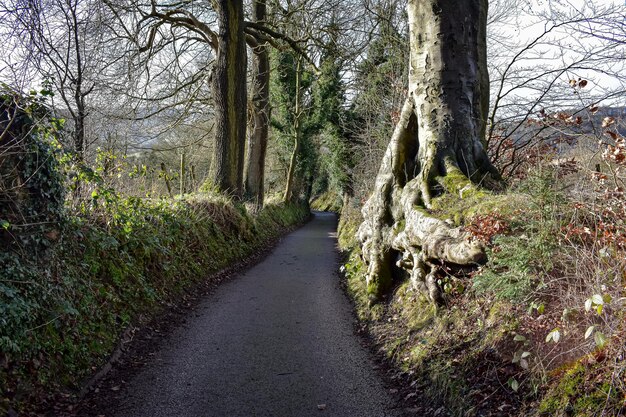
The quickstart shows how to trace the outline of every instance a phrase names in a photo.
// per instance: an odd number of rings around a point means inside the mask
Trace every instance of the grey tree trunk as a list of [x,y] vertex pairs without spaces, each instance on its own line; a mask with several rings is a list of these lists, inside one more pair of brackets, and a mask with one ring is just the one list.
[[215,63],[213,78],[213,91],[215,103],[215,126],[216,130],[215,145],[215,151],[213,161],[213,182],[218,189],[238,197],[242,197],[243,185],[243,175],[245,140],[247,116],[247,99],[246,76],[247,60],[244,27],[244,9],[242,0],[215,0],[214,4],[219,23],[217,55]]
[[[250,128],[247,151],[245,177],[245,198],[252,201],[259,207],[263,206],[264,194],[264,182],[265,160],[269,128],[270,112],[269,99],[270,65],[268,49],[265,43],[259,42],[253,49],[252,71],[253,75],[252,96],[252,107],[253,119]],[[267,8],[265,0],[255,0],[253,6],[253,19],[255,23],[264,24],[267,16]]]
[[180,157],[180,161],[179,178],[180,186],[179,186],[181,198],[186,192],[186,181],[185,183],[186,175],[186,168],[185,153],[183,152]]
[[377,299],[390,287],[395,267],[407,269],[416,288],[426,291],[434,302],[442,301],[436,282],[437,266],[442,261],[460,265],[478,263],[485,260],[484,248],[478,243],[470,241],[464,232],[428,215],[431,200],[436,193],[447,192],[463,195],[488,177],[498,178],[498,174],[489,161],[483,146],[488,102],[488,77],[486,69],[486,32],[487,0],[409,0],[407,5],[410,35],[410,65],[408,94],[399,120],[385,154],[377,177],[374,192],[362,209],[364,220],[359,230],[363,258],[368,266],[367,278],[368,290],[373,300]]

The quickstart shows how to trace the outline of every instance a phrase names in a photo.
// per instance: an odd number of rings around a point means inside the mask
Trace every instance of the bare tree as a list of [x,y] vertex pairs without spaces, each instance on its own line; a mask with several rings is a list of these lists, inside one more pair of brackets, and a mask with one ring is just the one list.
[[[267,43],[277,47],[287,45],[301,55],[307,55],[298,42],[272,28],[260,19],[244,20],[245,10],[243,0],[195,4],[186,2],[164,5],[153,2],[147,5],[137,2],[124,6],[107,1],[112,10],[126,10],[127,16],[120,15],[119,20],[128,40],[135,43],[139,54],[154,59],[165,47],[193,41],[210,47],[215,55],[215,61],[207,66],[212,84],[213,115],[215,122],[215,142],[212,169],[213,184],[219,189],[241,197],[244,191],[244,156],[247,107],[247,72],[246,41],[254,48]],[[175,55],[169,63],[175,67],[185,64]],[[188,81],[190,86],[205,77],[192,78]],[[253,153],[255,158],[264,153]],[[260,162],[256,160],[255,165],[259,166]],[[256,187],[257,192],[263,187]]]
[[522,160],[518,155],[551,135],[547,133],[548,124],[537,123],[531,126],[529,122],[565,112],[571,115],[588,117],[588,109],[600,103],[613,104],[624,91],[624,44],[620,42],[619,27],[626,9],[622,6],[601,7],[590,1],[581,3],[577,9],[572,3],[547,2],[545,6],[537,5],[531,8],[514,0],[502,0],[494,2],[497,7],[490,17],[489,34],[489,61],[492,95],[487,142],[491,157],[507,176],[515,173]]
[[[25,6],[23,2],[11,0],[1,0],[0,5],[0,14],[4,33],[11,36],[3,41],[14,47],[18,57],[5,57],[14,61],[6,64],[3,73],[18,83],[14,75],[7,74],[9,68],[21,67],[20,72],[28,75],[28,84],[48,82],[61,99],[59,110],[67,112],[73,122],[72,141],[77,161],[82,163],[87,146],[85,125],[89,112],[88,97],[97,86],[99,74],[106,64],[102,59],[101,49],[106,35],[104,28],[105,11],[100,2],[89,0],[44,0],[28,2]],[[16,32],[22,35],[15,38]]]

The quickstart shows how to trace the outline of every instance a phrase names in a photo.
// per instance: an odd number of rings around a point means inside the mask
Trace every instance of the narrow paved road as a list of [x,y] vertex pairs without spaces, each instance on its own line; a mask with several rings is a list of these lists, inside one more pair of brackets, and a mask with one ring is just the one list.
[[106,416],[127,417],[194,417],[217,416],[231,417],[246,416],[301,417],[311,416],[376,417],[398,415],[391,408],[393,403],[353,331],[351,308],[339,285],[336,273],[338,263],[334,237],[336,218],[332,214],[316,213],[314,220],[285,238],[263,262],[223,285],[196,309],[184,326],[174,331],[162,344],[163,348],[154,355],[154,360],[126,385],[118,403]]

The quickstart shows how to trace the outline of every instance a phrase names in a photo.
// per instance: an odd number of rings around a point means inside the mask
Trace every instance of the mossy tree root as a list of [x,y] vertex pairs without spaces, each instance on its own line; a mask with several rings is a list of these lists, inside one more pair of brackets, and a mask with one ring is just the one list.
[[483,246],[479,243],[471,240],[469,235],[461,228],[455,228],[446,222],[432,216],[427,212],[433,193],[447,192],[458,194],[460,199],[482,191],[459,167],[454,157],[439,150],[439,143],[430,144],[429,158],[421,164],[417,157],[420,153],[419,143],[416,139],[418,132],[417,117],[413,98],[409,97],[404,104],[400,119],[387,149],[378,174],[374,191],[362,210],[364,221],[359,228],[358,237],[362,245],[362,256],[368,268],[366,276],[368,290],[372,300],[379,300],[392,285],[394,268],[407,269],[415,289],[425,292],[434,303],[442,303],[442,298],[436,278],[442,263],[458,265],[474,265],[484,262],[486,258]]
[[441,295],[437,285],[437,274],[441,264],[472,265],[483,262],[486,258],[483,246],[471,240],[466,232],[430,215],[428,211],[434,197],[447,191],[461,198],[483,192],[477,185],[489,178],[498,179],[499,175],[490,162],[483,146],[488,95],[488,74],[486,70],[486,30],[487,0],[465,0],[457,2],[438,0],[409,0],[406,5],[409,18],[410,60],[408,92],[400,117],[381,164],[372,195],[362,209],[364,219],[358,234],[362,247],[362,255],[368,267],[367,276],[368,289],[373,299],[379,298],[391,287],[394,270],[398,267],[408,270],[416,288],[424,289],[434,302],[441,302]]

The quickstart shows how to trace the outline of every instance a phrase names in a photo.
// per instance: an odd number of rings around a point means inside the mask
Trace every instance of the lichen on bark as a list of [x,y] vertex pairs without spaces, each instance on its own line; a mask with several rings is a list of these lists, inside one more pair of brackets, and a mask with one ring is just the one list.
[[464,0],[457,2],[442,0],[409,0],[407,6],[409,19],[410,61],[408,93],[397,124],[379,169],[373,193],[362,209],[364,220],[358,232],[364,260],[368,267],[367,276],[368,291],[374,300],[379,298],[391,287],[395,270],[407,270],[415,288],[425,291],[433,302],[441,303],[442,297],[436,281],[440,264],[452,264],[460,266],[479,264],[487,260],[481,243],[472,241],[464,230],[432,216],[428,212],[434,197],[445,192],[457,194],[459,199],[480,193],[480,184],[500,177],[489,160],[483,146],[485,132],[488,94],[488,77],[486,69],[486,30],[487,0]]

